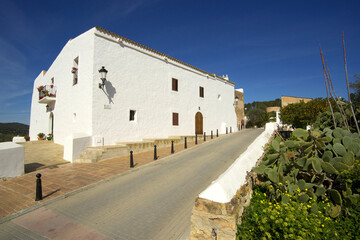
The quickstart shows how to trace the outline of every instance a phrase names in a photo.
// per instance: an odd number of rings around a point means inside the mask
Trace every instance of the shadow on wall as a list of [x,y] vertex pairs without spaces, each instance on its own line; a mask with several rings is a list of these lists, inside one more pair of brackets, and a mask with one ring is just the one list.
[[111,103],[115,103],[111,100],[113,99],[115,94],[116,94],[116,90],[113,86],[111,82],[107,81],[105,83],[106,92],[104,89],[104,91],[108,98],[109,102],[109,104]]

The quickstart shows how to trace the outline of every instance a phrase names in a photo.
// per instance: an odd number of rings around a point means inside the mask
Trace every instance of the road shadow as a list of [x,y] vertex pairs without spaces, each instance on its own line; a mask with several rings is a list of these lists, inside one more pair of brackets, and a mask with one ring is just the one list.
[[44,199],[52,195],[61,190],[62,189],[56,189],[56,190],[44,196],[43,195],[43,199]]

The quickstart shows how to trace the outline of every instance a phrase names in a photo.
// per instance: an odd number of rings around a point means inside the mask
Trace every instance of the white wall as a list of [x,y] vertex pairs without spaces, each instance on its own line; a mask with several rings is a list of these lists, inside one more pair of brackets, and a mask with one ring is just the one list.
[[24,174],[24,147],[20,145],[10,142],[2,142],[4,143],[0,143],[0,178],[7,177],[15,177]]
[[[111,37],[98,32],[95,38],[94,73],[95,79],[93,86],[93,135],[104,136],[105,146],[116,142],[141,140],[145,138],[163,138],[176,135],[193,135],[195,131],[195,115],[198,111],[203,114],[204,130],[208,134],[213,130],[219,129],[220,134],[222,125],[230,127],[235,131],[236,127],[236,117],[234,107],[234,86],[228,82],[215,80],[213,76],[208,77],[203,73],[170,60],[165,61],[163,57],[141,49],[137,45],[123,44],[106,39]],[[104,65],[108,72],[105,92],[98,88],[100,77],[98,70]],[[179,112],[179,126],[172,126],[172,112]],[[136,110],[136,121],[129,122],[129,110]],[[178,92],[172,91],[172,78],[178,79]],[[204,98],[199,98],[199,86],[204,87]],[[106,97],[109,92],[112,98]],[[108,105],[108,109],[104,109],[104,105]],[[220,93],[221,100],[217,99]],[[221,131],[225,133],[225,127]]]
[[[94,28],[68,42],[45,74],[40,74],[34,82],[30,127],[30,134],[31,140],[36,140],[39,132],[49,133],[50,112],[46,112],[46,104],[38,104],[38,85],[51,85],[51,78],[55,79],[54,84],[57,88],[56,102],[53,110],[54,118],[54,142],[64,145],[67,138],[73,134],[84,134],[88,136],[95,136],[104,139],[104,146],[126,141],[137,141],[147,138],[163,138],[176,135],[193,135],[195,131],[195,115],[198,111],[203,114],[204,130],[208,135],[213,130],[219,129],[219,133],[225,133],[226,126],[236,129],[236,118],[234,106],[234,86],[231,82],[212,76],[208,76],[204,73],[171,60],[165,61],[164,57],[151,52],[129,43],[121,44],[113,37]],[[73,66],[73,60],[79,56],[78,85],[72,86],[73,76],[71,70]],[[107,79],[104,90],[99,89],[100,75],[98,71],[103,65],[108,71]],[[172,112],[179,112],[179,126],[172,126]],[[172,78],[177,78],[179,82],[179,92],[171,91]],[[129,110],[136,110],[136,121],[129,122]],[[204,87],[205,97],[199,98],[199,86]],[[221,101],[217,98],[221,94]]]
[[245,183],[247,172],[250,172],[255,165],[257,161],[262,155],[264,151],[264,147],[271,137],[273,133],[277,128],[277,123],[267,123],[264,132],[255,139],[249,146],[246,151],[242,153],[228,169],[214,181],[204,191],[199,194],[199,197],[210,200],[215,202],[224,203],[230,202],[230,201],[236,193],[239,188]]
[[[93,70],[93,65],[94,41],[93,36],[94,28],[73,39],[69,40],[45,74],[41,73],[34,82],[31,110],[30,127],[30,136],[31,140],[36,140],[38,132],[49,133],[49,124],[50,112],[47,112],[45,104],[38,103],[39,99],[39,95],[37,87],[43,85],[51,85],[51,79],[54,78],[54,84],[57,88],[56,99],[53,109],[54,119],[54,142],[64,145],[66,138],[73,133],[84,133],[91,135],[91,114]],[[79,57],[78,84],[73,86],[73,75],[71,72],[75,57]],[[75,120],[74,113],[77,115]]]
[[64,148],[64,153],[63,158],[68,161],[72,162],[77,158],[80,156],[80,155],[87,147],[92,145],[92,137],[82,133],[76,133],[68,136],[67,137],[65,141]]

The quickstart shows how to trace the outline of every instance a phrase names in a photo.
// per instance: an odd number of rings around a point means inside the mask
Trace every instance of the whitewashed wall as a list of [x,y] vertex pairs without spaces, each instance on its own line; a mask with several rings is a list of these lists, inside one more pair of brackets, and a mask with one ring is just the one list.
[[[108,39],[116,39],[98,32],[95,38],[94,70],[95,80],[93,87],[94,94],[93,115],[93,135],[103,136],[106,145],[124,141],[137,141],[146,138],[163,138],[178,135],[193,135],[195,131],[195,113],[201,112],[204,118],[204,131],[208,134],[213,130],[219,129],[219,133],[225,133],[225,126],[232,127],[234,132],[236,128],[236,117],[234,107],[234,85],[216,80],[212,76],[207,77],[202,73],[169,60],[167,62],[163,57],[144,50],[134,45],[122,44]],[[97,87],[100,80],[98,70],[104,65],[108,72],[105,92]],[[172,126],[172,112],[179,112],[179,126]],[[136,121],[129,122],[129,110],[136,110]],[[172,91],[172,78],[178,79],[178,92]],[[199,86],[204,87],[204,98],[199,98]],[[217,99],[220,93],[221,100]],[[108,105],[106,110],[103,105]]]
[[7,177],[15,177],[24,174],[24,147],[18,144],[17,144],[10,142],[4,142],[0,143],[0,178]]
[[[73,134],[82,134],[103,139],[103,144],[108,145],[126,141],[137,141],[147,138],[164,138],[177,135],[193,135],[195,131],[195,114],[200,111],[203,116],[203,129],[208,134],[213,130],[219,129],[219,133],[225,133],[226,126],[236,131],[236,117],[234,107],[234,85],[221,79],[215,80],[214,76],[208,76],[201,72],[175,62],[128,43],[121,44],[113,37],[94,28],[67,43],[46,73],[39,75],[34,82],[30,127],[30,134],[31,140],[36,140],[39,132],[49,133],[49,122],[50,112],[46,112],[46,104],[38,104],[38,92],[37,87],[41,85],[50,85],[52,77],[57,90],[56,102],[53,110],[54,118],[54,142],[65,145],[66,139]],[[103,65],[108,71],[107,80],[104,90],[99,89],[100,75],[98,71]],[[78,84],[73,86],[73,75],[71,71],[75,57],[79,57]],[[172,126],[172,112],[179,112],[179,126]],[[178,79],[178,92],[171,91],[172,78]],[[136,110],[136,121],[129,122],[129,110]],[[204,98],[199,98],[199,86],[204,87]]]
[[[31,108],[30,129],[30,136],[31,140],[36,140],[38,133],[42,132],[46,134],[50,133],[49,124],[50,113],[46,109],[46,104],[42,104],[38,103],[39,99],[39,95],[37,87],[43,85],[51,85],[51,79],[54,78],[54,84],[57,89],[55,106],[53,106],[54,122],[54,142],[64,145],[66,137],[74,133],[85,133],[91,136],[92,96],[93,69],[94,37],[94,29],[92,29],[74,39],[68,41],[47,72],[43,72],[35,79],[34,84]],[[79,57],[78,76],[78,83],[73,86],[73,75],[71,72],[75,57]]]

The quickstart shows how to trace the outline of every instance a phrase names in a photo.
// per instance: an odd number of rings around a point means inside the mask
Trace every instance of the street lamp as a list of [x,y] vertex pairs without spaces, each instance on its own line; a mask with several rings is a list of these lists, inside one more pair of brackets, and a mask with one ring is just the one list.
[[102,67],[99,71],[101,77],[100,78],[102,81],[102,83],[99,83],[99,88],[103,88],[105,84],[107,72],[108,72],[104,67],[103,65]]

